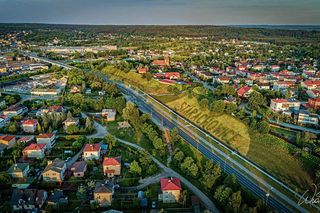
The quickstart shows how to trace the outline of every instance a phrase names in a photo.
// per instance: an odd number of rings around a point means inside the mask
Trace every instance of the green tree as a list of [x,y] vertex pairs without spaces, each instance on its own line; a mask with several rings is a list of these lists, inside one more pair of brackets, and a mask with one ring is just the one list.
[[216,189],[216,190],[214,194],[214,199],[217,200],[220,204],[221,205],[225,206],[227,204],[228,200],[228,199],[232,193],[232,189],[228,187],[224,186],[226,185],[222,185],[220,186]]
[[141,175],[142,170],[138,163],[137,161],[136,163],[135,159],[130,165],[130,171],[131,173]]
[[11,186],[12,181],[9,175],[5,172],[0,172],[0,188],[3,189],[9,189]]
[[261,122],[258,122],[257,128],[260,133],[267,134],[270,130],[270,126],[268,122],[264,121],[259,121]]
[[183,152],[182,151],[178,151],[174,156],[174,161],[176,161],[179,165],[181,163],[185,156]]
[[87,117],[85,121],[85,129],[87,132],[91,132],[93,129],[93,124],[89,117]]
[[236,213],[240,212],[240,209],[242,201],[241,191],[236,191],[238,192],[232,193],[232,194],[228,201],[227,209],[228,209],[232,212]]
[[73,124],[69,125],[66,129],[66,133],[69,134],[74,134],[79,132],[79,129],[77,125]]
[[109,154],[110,156],[111,151],[116,144],[116,140],[114,136],[110,134],[107,134],[104,138],[104,143],[108,144]]
[[248,107],[253,110],[259,110],[260,107],[265,105],[265,101],[263,96],[260,92],[254,91],[250,94],[248,101]]

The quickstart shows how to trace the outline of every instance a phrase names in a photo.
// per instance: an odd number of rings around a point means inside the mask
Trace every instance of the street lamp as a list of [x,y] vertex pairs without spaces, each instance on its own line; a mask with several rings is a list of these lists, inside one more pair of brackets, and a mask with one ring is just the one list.
[[268,204],[268,198],[270,195],[268,192],[266,195],[266,207]]
[[230,157],[229,155],[225,158],[224,165],[224,173],[226,170],[226,161],[231,158]]

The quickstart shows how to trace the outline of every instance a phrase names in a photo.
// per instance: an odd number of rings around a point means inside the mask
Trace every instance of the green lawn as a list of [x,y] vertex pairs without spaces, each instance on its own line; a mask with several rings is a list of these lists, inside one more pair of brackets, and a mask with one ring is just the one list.
[[[313,181],[309,167],[319,161],[319,159],[308,159],[293,155],[292,151],[294,147],[281,139],[271,135],[260,135],[259,133],[251,134],[246,124],[234,117],[226,114],[215,114],[206,109],[201,109],[195,98],[189,98],[184,94],[174,98],[166,96],[156,97],[161,101],[170,107],[200,126],[204,123],[208,126],[201,126],[213,135],[217,137],[246,157],[266,169],[277,177],[281,179],[294,188],[297,187],[302,190],[310,187]],[[210,129],[210,123],[218,123],[223,127],[236,131],[239,135],[229,140],[228,137],[217,133],[216,129]],[[193,111],[196,108],[198,112]],[[186,107],[188,105],[191,107]]]

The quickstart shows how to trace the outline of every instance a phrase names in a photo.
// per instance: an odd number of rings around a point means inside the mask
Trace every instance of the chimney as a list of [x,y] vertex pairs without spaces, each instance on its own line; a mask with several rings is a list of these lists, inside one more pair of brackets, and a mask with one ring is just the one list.
[[48,165],[52,164],[52,160],[48,160],[47,165]]

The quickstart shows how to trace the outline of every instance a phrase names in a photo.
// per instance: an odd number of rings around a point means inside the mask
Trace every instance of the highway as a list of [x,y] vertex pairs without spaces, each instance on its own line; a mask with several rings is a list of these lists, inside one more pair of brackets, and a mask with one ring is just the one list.
[[[141,101],[141,97],[131,90],[124,87],[121,87],[124,92],[131,97],[133,97],[132,100],[138,105],[140,109],[146,113],[150,113],[152,115],[152,119],[157,123],[159,123],[169,128],[170,129],[177,128],[181,137],[185,139],[188,143],[194,147],[205,156],[209,159],[216,163],[220,164],[222,168],[226,173],[231,174],[235,174],[240,184],[244,186],[266,202],[268,199],[268,205],[274,208],[280,212],[291,212],[294,210],[281,203],[275,198],[271,195],[267,198],[265,191],[261,189],[258,185],[251,181],[239,171],[234,168],[230,165],[230,161],[228,162],[223,158],[218,157],[215,153],[217,150],[212,151],[212,149],[206,146],[199,142],[194,137],[190,136],[190,133],[185,130],[185,127],[181,126],[178,122],[166,117],[159,113],[151,106],[144,101]],[[308,212],[301,208],[301,210],[296,203],[296,205],[300,212]]]
[[[116,82],[120,90],[128,96],[145,113],[150,113],[153,121],[169,128],[170,129],[177,128],[181,137],[185,139],[188,143],[194,147],[206,157],[216,163],[220,164],[224,171],[229,174],[235,174],[240,184],[265,201],[269,205],[280,212],[308,212],[306,209],[298,205],[296,201],[291,199],[281,192],[274,188],[264,180],[254,174],[242,165],[230,158],[229,154],[222,151],[217,146],[213,146],[209,141],[200,134],[193,131],[184,124],[180,123],[176,118],[183,119],[180,115],[176,115],[173,117],[164,110],[165,106],[160,107],[153,103],[150,103],[146,97],[147,95],[127,87],[122,84],[123,83]],[[272,180],[278,180],[264,171],[261,171]],[[72,67],[68,65],[55,64],[70,70]],[[215,138],[212,138],[218,145],[225,146]],[[231,152],[242,160],[244,158],[236,153]],[[100,75],[103,79],[110,82],[105,75]],[[289,191],[287,186],[282,185],[285,189],[294,194],[294,191]],[[251,162],[245,159],[243,163],[249,163]],[[195,127],[191,123],[187,125]],[[42,59],[37,56],[38,61]],[[281,185],[281,182],[275,182]]]

